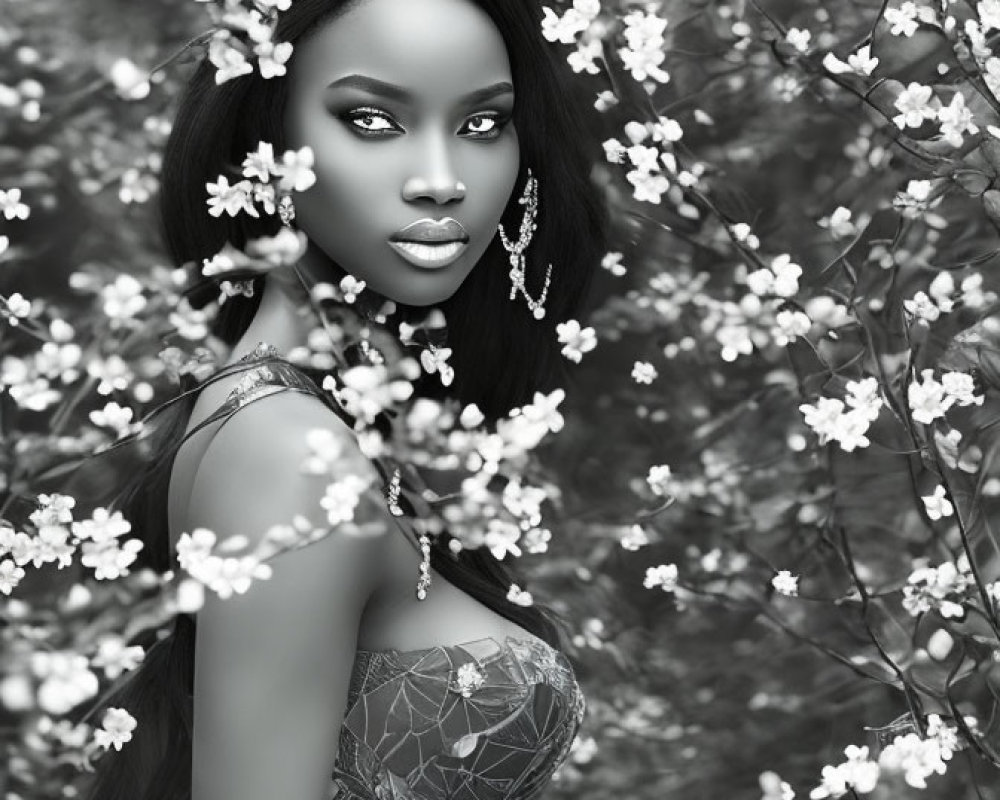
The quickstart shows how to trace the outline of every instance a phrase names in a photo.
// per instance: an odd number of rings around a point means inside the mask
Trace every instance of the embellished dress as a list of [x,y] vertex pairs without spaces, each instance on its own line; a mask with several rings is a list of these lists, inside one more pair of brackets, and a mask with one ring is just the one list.
[[[357,650],[327,800],[533,800],[540,798],[554,771],[565,759],[585,715],[586,703],[567,656],[539,638],[507,636],[502,642],[489,637],[454,645],[408,650]],[[222,407],[189,432],[185,439],[211,423],[227,419],[246,404],[279,391],[306,391],[329,401],[303,371],[272,354],[255,367],[252,362],[263,354],[261,350],[242,360],[250,366]],[[329,402],[330,407],[344,418],[345,412]]]

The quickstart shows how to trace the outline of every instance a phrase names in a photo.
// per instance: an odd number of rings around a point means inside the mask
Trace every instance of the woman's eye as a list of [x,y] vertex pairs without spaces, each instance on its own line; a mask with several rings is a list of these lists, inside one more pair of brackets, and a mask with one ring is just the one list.
[[489,138],[493,136],[498,135],[502,127],[501,121],[496,115],[490,114],[482,114],[471,117],[467,125],[468,130],[478,137]]
[[354,128],[365,134],[377,134],[396,130],[397,128],[386,115],[373,109],[359,109],[348,114],[347,119]]

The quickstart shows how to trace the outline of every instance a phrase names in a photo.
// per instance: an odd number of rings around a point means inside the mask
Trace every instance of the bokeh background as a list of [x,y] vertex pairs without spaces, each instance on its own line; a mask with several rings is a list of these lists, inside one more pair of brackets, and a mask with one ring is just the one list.
[[[1000,210],[1000,2],[865,0],[666,0],[549,2],[547,31],[586,110],[593,183],[611,210],[611,247],[580,328],[561,332],[574,366],[564,406],[565,428],[538,451],[561,495],[547,511],[549,550],[520,559],[534,595],[563,612],[575,625],[573,660],[588,698],[588,719],[548,798],[765,798],[846,796],[1000,798],[1000,664],[997,435],[1000,417],[997,299]],[[45,564],[19,564],[13,532],[41,535],[26,521],[39,493],[55,491],[68,465],[108,443],[172,392],[171,374],[157,354],[168,335],[194,349],[205,340],[204,319],[176,307],[177,279],[159,241],[155,204],[159,163],[175,100],[196,52],[177,52],[207,25],[203,7],[190,0],[0,0],[0,426],[0,591],[0,791],[7,800],[73,797],[98,721],[81,719],[113,677],[98,652],[96,634],[118,613],[109,582],[74,583],[58,565],[58,541]]]

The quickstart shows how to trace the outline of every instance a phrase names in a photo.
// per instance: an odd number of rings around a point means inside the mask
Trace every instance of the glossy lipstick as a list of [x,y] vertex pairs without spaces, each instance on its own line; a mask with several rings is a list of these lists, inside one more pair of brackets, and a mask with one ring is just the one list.
[[460,223],[450,217],[439,221],[426,218],[416,221],[398,231],[389,238],[389,245],[405,259],[416,266],[424,268],[437,268],[445,266],[455,261],[468,246],[469,236]]

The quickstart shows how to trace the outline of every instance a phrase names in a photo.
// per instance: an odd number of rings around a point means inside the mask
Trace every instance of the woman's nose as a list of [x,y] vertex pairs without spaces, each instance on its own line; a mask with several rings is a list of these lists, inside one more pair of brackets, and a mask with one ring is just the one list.
[[404,183],[402,192],[404,200],[411,202],[424,198],[432,199],[436,204],[442,204],[463,199],[466,193],[466,187],[458,178],[450,159],[446,144],[437,136],[430,136],[431,141],[420,152],[422,168],[414,172]]
[[466,188],[465,184],[451,177],[426,179],[416,175],[405,182],[403,190],[403,199],[411,202],[423,198],[429,198],[439,205],[465,198]]

